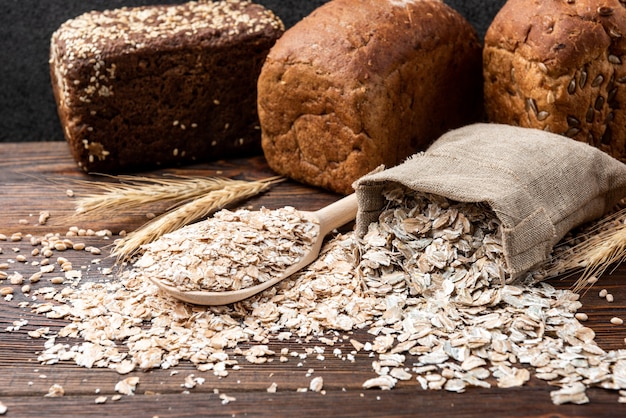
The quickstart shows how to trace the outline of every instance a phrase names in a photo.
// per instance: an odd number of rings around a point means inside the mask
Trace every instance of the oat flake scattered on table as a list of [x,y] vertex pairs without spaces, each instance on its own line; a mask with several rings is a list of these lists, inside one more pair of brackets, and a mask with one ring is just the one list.
[[[589,402],[585,390],[591,386],[623,391],[626,387],[626,350],[603,351],[594,341],[594,332],[580,323],[574,315],[581,306],[578,295],[568,290],[558,290],[548,284],[507,283],[498,240],[498,227],[491,215],[479,206],[464,206],[432,196],[410,196],[399,190],[387,190],[388,207],[363,241],[351,233],[335,236],[325,246],[318,260],[295,276],[254,297],[234,305],[208,308],[182,303],[159,292],[139,268],[128,271],[115,280],[83,283],[70,290],[47,290],[42,301],[29,302],[32,310],[51,317],[63,317],[72,322],[55,334],[50,331],[38,360],[47,365],[68,360],[85,367],[108,367],[127,373],[133,369],[170,368],[185,360],[195,364],[199,371],[209,371],[220,377],[237,372],[239,360],[232,357],[235,352],[251,364],[262,363],[273,357],[288,360],[288,351],[271,351],[267,344],[307,337],[321,344],[306,354],[323,358],[325,346],[343,340],[355,347],[347,359],[359,352],[371,353],[373,376],[362,383],[364,388],[393,389],[400,381],[416,379],[423,389],[462,392],[471,386],[508,388],[523,385],[533,376],[555,387],[550,397],[555,404]],[[350,331],[365,329],[371,337],[366,341],[356,341]],[[56,343],[56,337],[70,337],[74,345]]]

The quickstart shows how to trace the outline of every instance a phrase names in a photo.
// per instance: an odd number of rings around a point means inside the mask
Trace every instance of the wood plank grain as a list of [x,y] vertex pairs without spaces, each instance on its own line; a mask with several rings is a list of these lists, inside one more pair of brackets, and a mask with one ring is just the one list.
[[607,399],[606,395],[593,390],[594,403],[584,407],[569,405],[560,406],[557,410],[541,403],[529,401],[542,397],[542,389],[528,388],[513,395],[510,390],[496,389],[476,389],[469,395],[453,395],[440,392],[428,393],[406,389],[398,389],[382,392],[334,391],[324,394],[287,391],[259,396],[258,392],[242,391],[221,392],[236,399],[224,405],[218,394],[149,394],[123,398],[118,401],[107,400],[106,404],[94,405],[95,395],[87,397],[66,396],[62,398],[46,398],[44,403],[30,397],[15,397],[9,405],[11,414],[21,417],[89,417],[93,416],[140,417],[231,417],[247,416],[270,417],[319,417],[336,416],[357,418],[379,416],[388,418],[426,416],[436,418],[473,417],[531,417],[542,418],[583,417],[618,417],[621,412],[620,407],[612,408],[598,406],[604,402],[615,402],[615,398]]
[[[347,354],[352,348],[349,337],[365,341],[370,337],[364,329],[341,334],[337,346],[325,348],[323,361],[305,352],[320,343],[294,338],[280,342],[270,342],[270,348],[278,352],[283,348],[303,356],[290,358],[284,363],[277,360],[263,364],[251,364],[231,350],[231,356],[239,361],[240,369],[220,378],[209,372],[199,372],[191,363],[183,363],[170,370],[135,371],[124,377],[108,369],[84,369],[68,363],[42,365],[36,359],[46,340],[27,336],[29,331],[48,326],[57,331],[65,322],[49,319],[18,305],[32,300],[33,295],[16,291],[12,301],[0,300],[0,399],[9,409],[7,416],[34,417],[80,416],[175,417],[256,415],[261,417],[280,416],[377,416],[400,417],[423,415],[438,417],[472,416],[549,417],[582,416],[626,416],[626,406],[617,403],[617,393],[598,389],[589,389],[591,404],[554,406],[550,399],[551,386],[534,378],[525,387],[512,389],[469,388],[464,394],[422,390],[416,380],[401,382],[391,391],[361,389],[362,382],[375,375],[368,352],[358,352],[353,361],[332,354],[333,347]],[[8,271],[19,271],[26,275],[38,271],[27,234],[41,236],[48,233],[63,233],[72,225],[87,226],[94,229],[133,230],[146,221],[145,211],[123,211],[107,219],[82,219],[74,214],[74,200],[66,195],[66,189],[78,189],[77,181],[105,179],[79,171],[70,158],[66,143],[21,143],[17,144],[0,144],[0,233],[7,235],[20,231],[26,237],[19,242],[1,241],[0,262],[11,262]],[[582,296],[583,310],[589,315],[588,325],[595,331],[599,345],[608,350],[625,349],[626,325],[617,326],[610,323],[612,316],[626,317],[626,267],[619,268]],[[265,206],[273,208],[288,205],[307,210],[315,210],[337,199],[334,194],[286,181],[245,203],[254,208]],[[261,157],[223,161],[189,167],[164,169],[142,174],[155,175],[223,176],[250,179],[264,178],[274,175]],[[85,281],[103,280],[100,268],[113,266],[114,260],[104,254],[98,265],[91,264],[94,257],[74,250],[65,254],[75,266],[81,266]],[[128,376],[138,376],[140,382],[135,395],[113,401],[115,383]],[[324,394],[297,391],[307,387],[313,376],[324,377]],[[59,398],[43,397],[54,383],[64,386],[66,396]],[[190,390],[183,387],[185,377],[192,374],[206,380]],[[561,289],[571,286],[575,276],[550,282]],[[43,210],[51,212],[50,220],[44,225],[37,225],[38,214]],[[597,295],[602,287],[614,295],[615,301],[611,304]],[[90,245],[103,246],[102,238],[80,238]],[[237,399],[224,404],[218,394],[225,394]],[[16,254],[26,254],[27,261],[20,264],[16,261]],[[95,404],[96,396],[107,396],[107,403]],[[273,383],[277,383],[277,393],[268,393],[267,389]],[[45,278],[33,288],[51,285]],[[72,342],[59,338],[57,342]],[[156,211],[166,208],[152,207]]]

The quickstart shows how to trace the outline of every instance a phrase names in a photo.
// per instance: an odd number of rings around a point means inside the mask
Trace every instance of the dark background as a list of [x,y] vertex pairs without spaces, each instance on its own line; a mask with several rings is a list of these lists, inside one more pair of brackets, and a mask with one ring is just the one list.
[[[48,61],[49,43],[51,35],[63,22],[87,11],[109,9],[124,6],[132,6],[163,3],[181,3],[186,0],[4,0],[0,0],[1,9],[0,16],[0,142],[37,141],[57,141],[63,139],[50,84]],[[446,3],[456,9],[472,23],[478,32],[482,36],[505,0],[445,0]],[[326,1],[322,0],[256,0],[276,13],[285,23],[286,27],[290,27]]]

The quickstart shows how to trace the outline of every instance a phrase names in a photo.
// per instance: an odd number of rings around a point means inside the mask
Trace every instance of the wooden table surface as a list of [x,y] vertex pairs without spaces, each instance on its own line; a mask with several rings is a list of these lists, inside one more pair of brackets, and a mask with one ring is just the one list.
[[[8,408],[6,416],[24,417],[89,416],[185,417],[204,416],[443,416],[483,416],[487,417],[520,416],[562,417],[567,416],[626,416],[626,404],[618,404],[618,392],[594,388],[587,390],[591,403],[583,405],[553,405],[550,398],[551,387],[534,377],[525,387],[512,389],[470,388],[462,394],[422,390],[415,379],[401,382],[391,391],[363,389],[362,382],[376,376],[367,353],[359,352],[352,363],[328,354],[323,362],[310,356],[298,366],[296,361],[248,364],[242,359],[240,369],[221,379],[210,372],[199,372],[191,363],[183,363],[170,370],[135,371],[124,377],[109,369],[81,368],[69,362],[42,366],[36,359],[46,340],[29,337],[28,331],[47,326],[56,331],[66,324],[65,320],[49,319],[18,305],[28,298],[17,289],[11,301],[0,299],[0,402]],[[65,143],[0,143],[0,233],[9,236],[17,232],[41,237],[44,233],[65,231],[73,224],[74,201],[65,194],[76,180],[94,180],[76,168]],[[589,315],[588,325],[597,333],[596,341],[604,349],[625,349],[626,325],[616,327],[608,322],[615,315],[626,317],[626,267],[621,267],[603,278],[601,286],[614,295],[615,301],[610,304],[598,296],[596,288],[582,296],[583,310]],[[248,201],[245,205],[275,207],[291,205],[304,210],[315,210],[335,200],[337,196],[290,182],[275,185],[269,192]],[[265,178],[272,175],[261,156],[157,172],[209,176],[222,175],[247,179]],[[131,231],[145,221],[144,213],[120,211],[119,215],[108,219],[88,219],[88,228],[108,229],[116,233],[122,230]],[[0,263],[14,262],[17,249],[30,258],[32,245],[25,239],[17,242],[1,241]],[[135,394],[113,401],[115,383],[129,376],[137,376],[141,380]],[[308,387],[311,377],[307,375],[309,368],[324,377],[324,393],[298,392],[298,388]],[[184,378],[191,373],[207,380],[184,393]],[[301,352],[320,343],[295,341],[280,344]],[[74,251],[66,256],[76,265],[89,262],[87,255]],[[61,397],[45,397],[53,383],[61,385],[66,393]],[[50,211],[51,217],[45,225],[36,224],[40,211]],[[10,265],[7,271],[37,269],[27,263]],[[551,281],[557,287],[569,287],[573,280]],[[95,271],[86,280],[115,280],[110,276],[100,278]],[[237,399],[224,404],[217,392]],[[110,399],[104,404],[94,403],[97,396],[106,396]],[[366,331],[356,331],[355,336],[365,341],[368,337]],[[275,381],[280,389],[274,394],[266,390]],[[103,256],[102,266],[112,265],[114,260]],[[92,238],[94,246],[102,244],[101,238]],[[43,280],[32,287],[51,285]],[[5,280],[0,287],[12,286]]]

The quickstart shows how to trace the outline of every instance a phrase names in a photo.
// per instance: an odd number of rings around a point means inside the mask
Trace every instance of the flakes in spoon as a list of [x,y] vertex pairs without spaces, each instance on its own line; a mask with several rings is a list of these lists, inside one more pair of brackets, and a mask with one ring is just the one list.
[[319,226],[291,206],[274,210],[263,208],[258,211],[240,209],[236,211],[222,210],[212,217],[163,236],[156,241],[143,247],[145,252],[135,265],[147,276],[155,278],[182,291],[231,291],[247,288],[281,276],[285,270],[305,256],[312,246],[319,233]]

